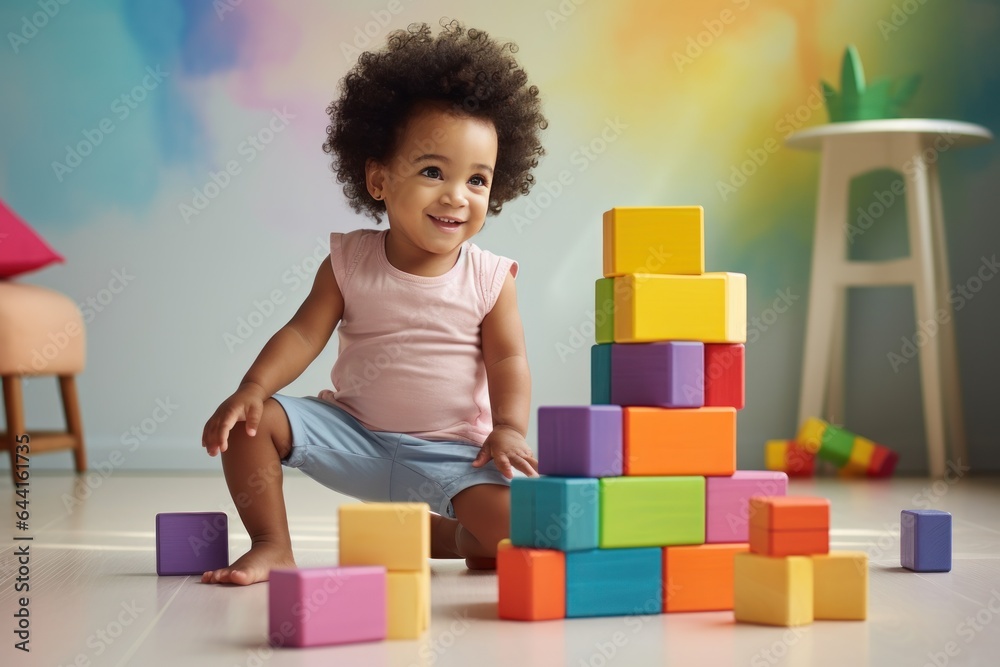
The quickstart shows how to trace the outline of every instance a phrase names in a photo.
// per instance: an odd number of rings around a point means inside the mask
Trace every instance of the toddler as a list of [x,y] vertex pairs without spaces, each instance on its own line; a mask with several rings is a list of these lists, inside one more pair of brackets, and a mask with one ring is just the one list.
[[[246,585],[268,579],[269,569],[294,566],[281,482],[281,465],[297,468],[326,486],[366,501],[428,502],[431,509],[431,557],[464,558],[470,568],[493,567],[497,543],[509,533],[509,483],[514,474],[537,475],[537,463],[525,439],[529,420],[530,378],[515,291],[516,262],[480,249],[469,241],[482,229],[487,215],[499,213],[503,204],[530,190],[541,149],[538,133],[546,127],[537,91],[513,57],[516,47],[453,21],[435,37],[425,23],[392,33],[384,50],[364,53],[342,81],[342,95],[327,108],[331,120],[324,146],[352,208],[380,222],[384,213],[389,227],[331,234],[329,259],[320,266],[309,294],[292,319],[269,340],[233,395],[223,402],[204,426],[203,445],[211,457],[221,453],[226,482],[253,544],[232,566],[204,573],[202,582]],[[294,380],[322,351],[339,323],[339,354],[331,374],[333,387],[310,398],[275,394]]]

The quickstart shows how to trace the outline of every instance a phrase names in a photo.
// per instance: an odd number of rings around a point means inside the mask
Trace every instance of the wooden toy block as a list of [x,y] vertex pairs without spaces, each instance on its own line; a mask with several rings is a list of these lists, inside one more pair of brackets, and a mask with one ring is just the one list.
[[691,546],[673,546],[663,548],[663,612],[685,612],[731,610],[733,606],[734,580],[734,554],[748,551],[748,544],[710,544]]
[[155,517],[156,573],[161,576],[178,575],[200,575],[207,571],[229,566],[228,535],[228,516],[223,512],[185,512],[181,513],[158,513]]
[[662,550],[657,548],[637,549],[599,549],[565,554],[566,574],[566,618],[642,614],[657,614],[662,612]]
[[820,448],[816,453],[818,458],[832,462],[838,467],[843,467],[848,463],[854,444],[856,435],[837,426],[828,425],[824,432]]
[[386,572],[387,596],[387,639],[417,639],[429,626],[430,604],[430,567],[428,562],[421,572],[408,571]]
[[536,483],[533,547],[555,549],[563,551],[594,549],[598,546],[598,522],[599,488],[597,479],[553,477],[532,478]]
[[746,341],[746,275],[733,273],[707,273],[702,275],[668,275],[632,274],[616,278],[614,291],[615,305],[615,342],[623,343],[677,340],[699,341],[709,343],[742,343]]
[[765,443],[765,451],[764,455],[765,461],[765,469],[772,471],[785,471],[786,465],[786,459],[789,443],[794,441],[786,440],[778,440],[767,440]]
[[339,520],[339,565],[380,565],[391,571],[423,571],[430,556],[430,530],[429,507],[426,503],[362,503],[341,505],[338,512]]
[[603,239],[604,277],[610,277],[636,273],[665,274],[704,274],[704,231],[703,208],[699,206],[680,206],[676,207],[616,207],[603,214]]
[[870,466],[876,447],[876,443],[866,438],[856,435],[849,459],[848,465],[855,469],[861,470],[864,475]]
[[829,530],[769,530],[751,526],[749,530],[749,544],[751,553],[775,557],[802,555],[824,554],[829,551]]
[[623,434],[624,474],[629,476],[652,475],[733,475],[736,464],[736,409],[727,407],[680,409],[629,407],[623,409]]
[[749,553],[736,553],[734,557],[734,613],[736,621],[789,627],[807,624],[813,622],[813,562],[811,558],[800,556],[776,558]]
[[611,403],[612,344],[596,344],[591,347],[591,403],[595,405],[606,405]]
[[581,406],[543,406],[538,409],[538,451],[539,473],[543,475],[586,477],[618,476],[622,474],[622,409],[616,405],[585,405]]
[[828,425],[825,421],[817,418],[808,418],[801,426],[796,438],[796,442],[808,452],[814,454],[819,450],[822,443],[823,435]]
[[498,615],[500,619],[535,621],[566,618],[566,553],[553,550],[529,549],[512,546],[508,540],[504,540],[498,545],[497,560],[497,570],[499,594]]
[[880,445],[876,445],[867,473],[869,477],[880,478],[887,478],[892,476],[896,465],[899,459],[899,455],[895,452],[887,448]]
[[855,551],[837,551],[826,554],[811,556],[814,582],[813,596],[814,604],[814,619],[819,620],[865,620],[867,615],[868,589],[868,557],[865,552]]
[[902,510],[901,515],[901,564],[904,568],[918,572],[946,572],[952,570],[952,514],[943,511],[926,509]]
[[690,408],[701,407],[704,403],[704,344],[699,342],[662,341],[642,344],[612,344],[611,403],[622,406],[655,406],[667,408]]
[[784,471],[790,477],[808,477],[813,476],[815,469],[815,455],[811,453],[794,440],[768,440],[765,445],[765,466],[768,470],[777,471]]
[[595,282],[595,342],[600,344],[605,343],[612,343],[614,339],[614,278],[602,278]]
[[287,569],[270,570],[268,590],[269,628],[269,641],[276,646],[307,647],[381,640],[387,637],[387,598],[386,569],[381,566],[360,566]]
[[706,477],[706,543],[740,543],[747,542],[749,538],[749,500],[754,495],[773,496],[783,496],[787,494],[788,476],[785,472],[758,471],[736,471],[733,475],[726,477]]
[[700,476],[673,476],[669,477],[631,477],[605,478],[600,480],[600,545],[602,549],[612,548],[698,544],[704,543],[705,527],[705,478]]
[[798,496],[758,496],[750,498],[750,526],[770,530],[830,530],[830,501],[825,498]]
[[510,489],[510,539],[513,545],[525,547],[533,546],[535,531],[535,494],[538,484],[539,478],[515,477],[511,480]]
[[712,343],[704,345],[705,357],[704,367],[705,385],[705,406],[732,407],[738,410],[745,407],[745,345],[741,343],[728,344],[718,343]]

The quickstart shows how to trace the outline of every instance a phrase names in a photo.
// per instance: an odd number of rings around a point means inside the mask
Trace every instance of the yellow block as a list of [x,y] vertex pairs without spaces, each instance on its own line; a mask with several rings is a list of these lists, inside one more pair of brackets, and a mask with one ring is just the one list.
[[423,571],[430,556],[430,530],[429,507],[426,503],[358,503],[339,506],[339,565],[381,565],[392,571]]
[[737,553],[734,557],[734,613],[737,621],[791,627],[813,622],[813,561],[807,556],[772,557],[749,553]]
[[855,551],[838,551],[826,554],[810,556],[813,566],[814,585],[813,594],[815,620],[865,620],[867,613],[868,589],[868,557],[865,552]]
[[657,274],[683,274],[696,275],[704,273],[704,231],[703,210],[702,206],[679,206],[675,207],[616,207],[603,214],[603,274],[607,278],[636,273]]
[[849,459],[848,465],[859,468],[865,472],[870,465],[876,446],[874,442],[860,436],[856,436]]
[[773,471],[784,471],[788,445],[788,441],[784,440],[768,440],[765,444],[765,469]]
[[819,449],[821,445],[824,433],[828,425],[825,421],[817,418],[808,418],[801,426],[796,438],[797,442],[804,448],[811,453],[816,453]]
[[706,273],[699,276],[636,274],[615,278],[614,293],[614,342],[649,342],[665,340],[683,340],[722,343],[740,343],[746,341],[746,275],[734,273]]
[[416,639],[429,628],[430,605],[430,569],[429,562],[421,572],[387,572],[387,639]]

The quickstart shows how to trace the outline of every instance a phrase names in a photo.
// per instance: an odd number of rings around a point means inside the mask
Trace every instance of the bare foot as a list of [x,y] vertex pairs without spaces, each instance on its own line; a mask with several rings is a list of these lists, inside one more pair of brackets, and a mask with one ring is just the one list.
[[487,557],[470,557],[465,559],[467,567],[471,570],[496,570],[496,559]]
[[261,542],[253,545],[250,550],[234,562],[231,566],[204,573],[201,579],[202,583],[227,583],[239,585],[247,585],[268,580],[270,569],[287,568],[294,568],[295,564],[291,548],[267,542]]

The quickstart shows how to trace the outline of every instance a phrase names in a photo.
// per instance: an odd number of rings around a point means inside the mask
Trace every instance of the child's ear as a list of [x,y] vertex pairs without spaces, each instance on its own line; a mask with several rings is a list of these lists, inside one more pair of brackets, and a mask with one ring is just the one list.
[[365,170],[366,172],[366,186],[369,193],[375,199],[382,200],[386,177],[384,166],[370,158],[366,160]]

